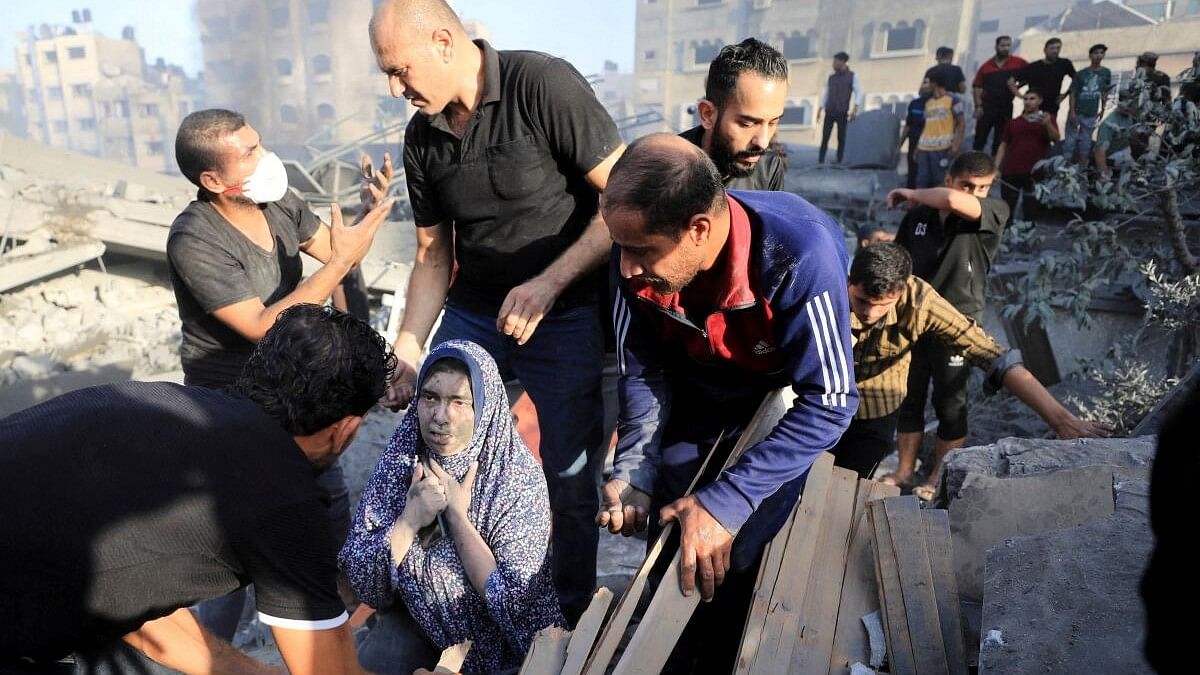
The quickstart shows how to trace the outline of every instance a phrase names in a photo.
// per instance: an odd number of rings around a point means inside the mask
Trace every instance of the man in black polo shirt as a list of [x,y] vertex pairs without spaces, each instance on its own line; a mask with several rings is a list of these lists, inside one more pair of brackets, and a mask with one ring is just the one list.
[[[997,170],[990,155],[974,151],[960,154],[949,167],[944,187],[915,190],[900,188],[888,194],[888,207],[904,202],[910,209],[901,222],[895,241],[912,255],[912,274],[924,280],[960,312],[978,322],[982,317],[987,276],[999,246],[1010,209],[1003,200],[987,197]],[[897,414],[899,468],[883,480],[903,486],[911,482],[924,429],[924,412],[932,378],[934,407],[939,423],[934,451],[937,467],[947,452],[963,445],[967,431],[967,385],[970,368],[959,353],[936,341],[922,339],[913,350],[906,397]],[[935,490],[937,475],[932,475],[926,483],[913,489],[913,493],[928,500]]]
[[[176,159],[182,174],[198,187],[197,196],[172,223],[167,242],[167,264],[182,323],[181,358],[185,384],[221,388],[233,385],[258,340],[266,333],[282,310],[300,303],[324,303],[368,253],[376,231],[387,215],[392,201],[381,202],[392,173],[389,158],[364,190],[364,207],[356,224],[344,227],[337,204],[331,211],[332,226],[325,226],[300,198],[289,190],[282,161],[264,149],[259,134],[239,113],[221,109],[195,111],[182,121],[176,137]],[[233,639],[242,612],[243,593],[205,604],[200,610],[205,626],[224,639]],[[341,468],[336,465],[321,475],[321,484],[333,498],[330,511],[338,537],[345,539],[350,523],[348,496]],[[315,274],[302,282],[302,252],[325,264]]]
[[[405,137],[404,164],[417,232],[418,246],[396,344],[400,370],[389,401],[395,406],[412,399],[416,363],[439,312],[446,310],[433,343],[455,338],[472,340],[489,351],[506,379],[517,376],[539,412],[540,452],[554,514],[553,545],[556,583],[567,619],[574,620],[588,605],[595,581],[597,533],[591,522],[598,504],[596,480],[603,414],[600,390],[603,346],[599,307],[599,268],[612,243],[597,210],[598,196],[623,146],[617,129],[582,76],[564,60],[532,51],[496,51],[485,40],[471,42],[458,18],[443,0],[388,0],[378,6],[369,32],[379,67],[387,75],[392,95],[405,97],[421,112],[410,121]],[[451,286],[452,264],[458,268]]]
[[936,64],[925,71],[925,77],[931,79],[931,73],[941,73],[946,90],[953,93],[966,94],[966,79],[961,67],[953,64],[954,50],[949,47],[943,46],[936,49]]
[[1042,95],[1042,110],[1053,116],[1057,115],[1061,102],[1069,97],[1069,90],[1063,91],[1063,80],[1069,77],[1073,79],[1076,72],[1072,62],[1068,59],[1059,57],[1062,45],[1061,39],[1054,37],[1046,41],[1044,48],[1044,58],[1027,65],[1007,82],[1013,97],[1020,95],[1020,87],[1026,86]]
[[725,46],[711,63],[706,80],[705,98],[697,103],[702,124],[679,134],[704,150],[719,169],[726,189],[783,191],[786,168],[783,161],[770,147],[786,105],[788,74],[787,60],[776,49],[754,38],[748,38],[739,44]]
[[351,442],[365,414],[383,393],[394,362],[383,340],[366,324],[324,306],[300,305],[284,311],[250,356],[240,379],[231,391],[163,383],[126,383],[78,390],[0,420],[0,470],[8,503],[0,529],[0,672],[60,672],[71,667],[52,663],[75,652],[75,672],[163,672],[154,662],[184,672],[267,672],[265,668],[202,629],[187,607],[254,582],[259,619],[270,627],[291,673],[360,673],[345,610],[336,589],[336,545],[315,473],[333,462]]

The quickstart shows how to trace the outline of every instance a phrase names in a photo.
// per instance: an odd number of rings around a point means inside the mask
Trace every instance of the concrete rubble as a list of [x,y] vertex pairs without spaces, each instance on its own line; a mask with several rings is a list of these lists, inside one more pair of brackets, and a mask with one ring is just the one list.
[[[1153,546],[1148,514],[1149,472],[1155,449],[1155,436],[1116,439],[1056,440],[1007,438],[987,446],[968,448],[952,453],[947,459],[942,488],[949,502],[957,566],[972,636],[979,649],[978,662],[980,675],[1041,672],[1066,673],[1135,673],[1150,672],[1140,653],[1145,619],[1137,586]],[[980,553],[959,549],[985,547],[983,561],[962,562],[960,556]],[[971,588],[981,591],[982,606],[971,602]],[[975,577],[979,584],[963,583]],[[985,542],[989,533],[997,540]]]

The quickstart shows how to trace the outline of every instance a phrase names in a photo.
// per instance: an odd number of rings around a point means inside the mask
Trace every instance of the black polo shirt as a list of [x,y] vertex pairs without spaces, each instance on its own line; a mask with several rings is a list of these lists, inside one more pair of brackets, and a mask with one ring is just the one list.
[[908,250],[913,260],[913,274],[929,283],[961,313],[978,318],[985,306],[986,278],[999,247],[1009,213],[1008,205],[1001,199],[985,198],[980,200],[982,212],[979,220],[971,221],[952,213],[942,223],[938,210],[923,205],[915,207],[906,214],[897,232],[896,243]]
[[[768,149],[756,164],[754,170],[749,176],[724,178],[723,182],[726,189],[780,191],[784,190],[784,181],[786,170],[784,163],[774,150]],[[693,128],[680,133],[679,136],[693,143],[698,147],[702,147],[702,143],[704,128],[701,124]]]
[[[584,78],[565,60],[533,51],[496,51],[484,40],[474,42],[481,49],[485,71],[481,103],[460,139],[451,132],[443,115],[415,115],[405,131],[404,164],[416,226],[423,227],[449,222],[453,224],[458,271],[447,300],[472,311],[496,314],[510,290],[545,270],[553,261],[578,240],[598,210],[598,194],[584,177],[622,144],[618,130]],[[568,287],[558,298],[556,310],[597,302],[597,287],[590,275]]]
[[1024,67],[1015,77],[1019,85],[1028,85],[1030,89],[1039,93],[1042,97],[1041,109],[1054,115],[1059,109],[1059,97],[1062,93],[1062,82],[1067,77],[1074,78],[1076,72],[1072,62],[1068,59],[1058,58],[1052,64],[1043,59],[1033,62]]
[[336,545],[312,465],[287,432],[254,403],[216,390],[165,383],[127,383],[78,390],[0,420],[0,473],[6,501],[0,527],[0,664],[15,656],[54,658],[71,651],[90,651],[177,609],[254,584],[260,619],[266,624],[305,630],[333,628],[348,620],[336,588]]

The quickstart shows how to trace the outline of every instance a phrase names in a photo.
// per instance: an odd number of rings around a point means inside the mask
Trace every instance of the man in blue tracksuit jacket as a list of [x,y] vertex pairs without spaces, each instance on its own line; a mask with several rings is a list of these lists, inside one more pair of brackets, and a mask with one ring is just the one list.
[[[721,669],[741,631],[705,630],[704,609],[719,619],[745,615],[762,549],[787,519],[815,457],[834,446],[852,419],[858,403],[853,370],[846,280],[847,254],[839,225],[818,209],[792,193],[725,191],[714,164],[696,147],[677,137],[655,134],[633,143],[614,167],[600,208],[615,243],[611,265],[614,290],[614,321],[620,369],[618,443],[613,478],[605,486],[597,524],[628,535],[645,526],[646,516],[657,511],[657,522],[680,522],[680,583],[687,594],[698,584],[705,601],[726,581],[715,603],[698,612],[665,672],[699,667]],[[797,395],[796,402],[764,440],[750,447],[730,469],[703,478],[693,496],[681,497],[719,433],[742,430],[767,392],[789,384]],[[718,471],[725,457],[713,456]]]

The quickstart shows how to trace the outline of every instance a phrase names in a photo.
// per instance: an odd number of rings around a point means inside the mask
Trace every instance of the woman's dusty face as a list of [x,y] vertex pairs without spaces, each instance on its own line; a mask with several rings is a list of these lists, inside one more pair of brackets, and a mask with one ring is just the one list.
[[461,373],[442,371],[427,377],[418,393],[418,417],[422,438],[431,451],[441,456],[450,456],[459,453],[469,445],[473,434],[475,417],[470,379]]

